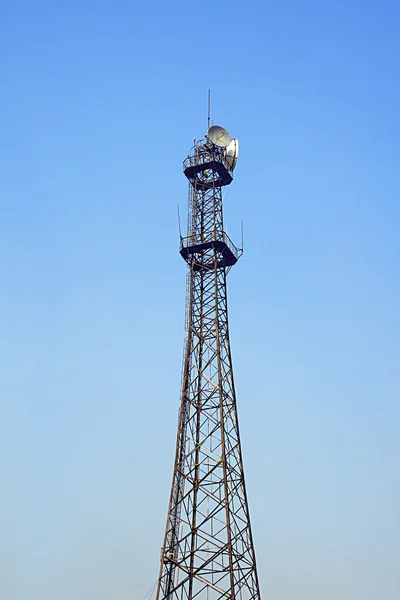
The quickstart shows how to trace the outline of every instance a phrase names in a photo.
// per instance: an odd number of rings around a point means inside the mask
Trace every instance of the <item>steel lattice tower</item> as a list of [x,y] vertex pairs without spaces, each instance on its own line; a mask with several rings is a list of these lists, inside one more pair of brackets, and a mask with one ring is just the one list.
[[222,187],[232,183],[232,164],[228,164],[224,149],[207,139],[197,142],[183,165],[185,174],[189,181],[189,201],[188,236],[181,239],[180,253],[188,264],[186,321],[187,335],[183,370],[181,399],[174,471],[157,592],[157,600],[227,600],[236,599],[245,600],[260,599],[260,594],[245,485],[228,328],[226,277],[231,267],[236,263],[243,251],[233,245],[224,230],[223,220]]

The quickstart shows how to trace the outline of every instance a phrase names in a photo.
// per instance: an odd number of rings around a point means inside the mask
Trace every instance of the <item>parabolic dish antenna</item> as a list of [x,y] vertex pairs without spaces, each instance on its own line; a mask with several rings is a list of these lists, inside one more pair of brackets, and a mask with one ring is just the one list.
[[207,134],[207,138],[216,146],[221,147],[225,147],[231,142],[231,138],[227,130],[222,127],[214,125],[209,128]]
[[226,165],[230,171],[233,171],[236,165],[238,157],[239,149],[239,143],[237,139],[232,139],[225,149],[224,156]]

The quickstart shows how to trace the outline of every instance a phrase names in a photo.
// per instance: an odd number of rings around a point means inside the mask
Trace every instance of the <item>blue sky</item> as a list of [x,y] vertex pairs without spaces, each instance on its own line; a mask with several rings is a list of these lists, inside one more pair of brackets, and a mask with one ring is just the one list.
[[2,488],[0,499],[0,596],[6,600],[141,600],[157,577],[173,462],[184,333],[185,265],[179,256],[176,205],[186,214],[187,184],[180,167],[194,140],[206,132],[207,89],[212,88],[212,118],[240,139],[241,153],[232,186],[226,193],[225,211],[230,237],[240,242],[240,218],[245,222],[245,255],[229,275],[231,335],[246,474],[263,598],[278,600],[399,600],[400,402],[399,172],[399,6],[395,1],[197,3],[68,2],[19,2],[3,2],[0,30],[1,115],[0,266],[0,437]]

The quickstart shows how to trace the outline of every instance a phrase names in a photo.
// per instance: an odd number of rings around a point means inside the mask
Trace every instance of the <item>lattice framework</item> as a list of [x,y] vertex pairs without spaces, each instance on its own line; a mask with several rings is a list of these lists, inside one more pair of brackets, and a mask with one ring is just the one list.
[[185,352],[174,472],[161,563],[157,600],[220,600],[224,599],[259,600],[260,596],[244,477],[229,337],[226,279],[228,271],[241,254],[230,241],[223,229],[222,186],[229,184],[232,179],[223,163],[222,152],[209,144],[199,142],[183,165],[189,181],[189,212],[187,237],[181,240],[181,253],[189,265],[186,323],[188,331]]

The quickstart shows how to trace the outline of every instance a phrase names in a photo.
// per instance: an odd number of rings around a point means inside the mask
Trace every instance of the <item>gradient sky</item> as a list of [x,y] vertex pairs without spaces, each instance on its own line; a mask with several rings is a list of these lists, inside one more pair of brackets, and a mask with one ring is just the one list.
[[400,7],[396,0],[242,2],[56,2],[2,2],[0,29],[1,124],[0,257],[0,468],[0,598],[4,600],[141,600],[157,578],[174,456],[184,332],[185,265],[178,253],[177,203],[185,221],[188,187],[181,168],[194,136],[202,137],[206,129],[207,89],[212,88],[212,118],[240,140],[241,152],[233,183],[226,194],[225,213],[230,236],[240,243],[240,218],[245,222],[245,255],[228,276],[232,346],[247,483],[263,600],[398,600],[400,596],[400,285],[399,281],[400,159]]

